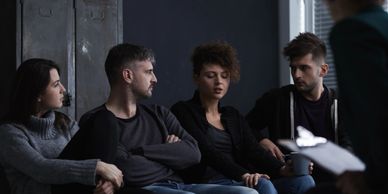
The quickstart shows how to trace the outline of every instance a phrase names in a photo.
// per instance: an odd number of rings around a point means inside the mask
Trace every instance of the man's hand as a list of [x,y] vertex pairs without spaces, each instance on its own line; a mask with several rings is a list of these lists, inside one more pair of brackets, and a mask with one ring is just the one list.
[[369,192],[368,191],[365,180],[364,181],[364,176],[363,172],[359,171],[346,171],[338,177],[338,179],[336,183],[337,188],[344,194],[366,194]]
[[166,143],[173,143],[180,142],[181,141],[179,137],[174,135],[175,134],[170,134],[172,135],[168,135],[166,139]]
[[268,175],[264,174],[255,173],[253,174],[245,173],[247,174],[242,175],[242,180],[245,184],[248,187],[252,188],[258,184],[258,180],[261,178],[271,179],[270,178]]
[[[280,175],[288,177],[289,176],[294,176],[295,174],[294,172],[292,160],[287,160],[285,165],[280,168]],[[311,175],[313,173],[314,163],[312,162],[310,162],[308,168],[308,173]]]
[[268,151],[275,157],[279,160],[284,162],[284,155],[280,150],[272,141],[267,138],[265,138],[260,141],[260,145],[266,150]]
[[95,188],[93,193],[96,194],[114,194],[115,189],[114,185],[110,181],[100,180],[97,185],[96,188]]

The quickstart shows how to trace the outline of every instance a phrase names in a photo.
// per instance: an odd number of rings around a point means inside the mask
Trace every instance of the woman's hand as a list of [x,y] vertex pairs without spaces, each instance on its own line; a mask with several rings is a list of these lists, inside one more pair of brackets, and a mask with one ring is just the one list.
[[120,188],[123,183],[123,176],[122,171],[118,169],[115,165],[110,164],[100,161],[97,162],[96,173],[101,176],[104,180],[112,182],[116,188]]
[[103,180],[99,180],[99,181],[95,189],[94,190],[94,194],[114,194],[115,188],[115,187],[112,182]]
[[268,175],[264,174],[255,173],[251,174],[247,173],[243,175],[242,176],[242,180],[245,184],[247,186],[251,188],[252,188],[258,184],[258,180],[261,178],[271,179],[270,178]]

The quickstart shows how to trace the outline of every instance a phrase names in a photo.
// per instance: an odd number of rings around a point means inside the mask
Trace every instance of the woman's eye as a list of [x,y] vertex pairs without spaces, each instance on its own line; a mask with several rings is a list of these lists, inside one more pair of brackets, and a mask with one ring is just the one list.
[[215,76],[215,74],[207,74],[206,77],[210,78],[214,78]]

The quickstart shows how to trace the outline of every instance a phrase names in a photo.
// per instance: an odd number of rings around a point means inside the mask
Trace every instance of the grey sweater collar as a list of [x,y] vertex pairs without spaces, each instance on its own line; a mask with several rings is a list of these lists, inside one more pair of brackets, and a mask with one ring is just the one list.
[[56,135],[56,131],[54,128],[55,115],[54,111],[49,111],[51,112],[47,112],[44,116],[39,118],[40,117],[31,116],[29,122],[29,126],[30,130],[34,132],[36,134],[43,139],[49,139],[55,136]]

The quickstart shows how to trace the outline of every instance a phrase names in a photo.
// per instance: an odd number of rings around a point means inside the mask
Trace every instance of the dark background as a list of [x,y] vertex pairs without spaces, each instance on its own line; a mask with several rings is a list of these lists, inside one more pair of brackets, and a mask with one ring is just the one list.
[[[154,50],[156,54],[157,65],[155,70],[158,81],[153,97],[144,103],[156,103],[169,107],[177,101],[191,98],[195,87],[192,81],[192,67],[189,59],[193,48],[202,43],[217,40],[223,40],[228,42],[236,48],[241,64],[241,79],[239,83],[231,85],[229,92],[223,100],[223,105],[231,105],[239,109],[242,113],[246,113],[254,104],[256,98],[266,91],[279,85],[278,55],[279,57],[278,1],[268,0],[172,0],[123,0],[123,41],[146,46]],[[16,68],[16,12],[16,1],[12,0],[6,0],[1,2],[0,20],[2,25],[0,32],[1,41],[0,86],[0,116],[6,111],[10,90],[10,84],[14,76]],[[101,86],[100,98],[104,100],[108,90],[105,77],[101,77],[97,83],[87,83]],[[89,77],[102,76],[96,69],[103,71],[103,63],[96,65],[95,69],[91,68],[86,72],[81,72],[83,76]],[[77,111],[77,118],[85,112],[83,111],[99,105],[104,102],[100,100],[97,102],[91,101],[87,108]],[[81,96],[86,100],[96,98],[91,90],[89,96]],[[76,41],[75,45],[82,44]],[[90,90],[94,87],[85,87]]]
[[190,56],[194,47],[202,43],[214,40],[225,40],[237,49],[241,66],[241,79],[239,83],[232,85],[229,92],[223,100],[223,105],[232,105],[239,109],[242,113],[246,113],[254,104],[255,99],[268,89],[278,86],[278,8],[277,1],[259,0],[245,0],[241,1],[231,0],[165,0],[161,1],[149,0],[136,1],[132,0],[124,0],[123,5],[123,34],[124,42],[139,44],[153,49],[156,54],[157,65],[155,70],[158,81],[153,97],[146,101],[169,106],[178,101],[191,98],[195,86],[192,81],[192,67],[190,61]]

